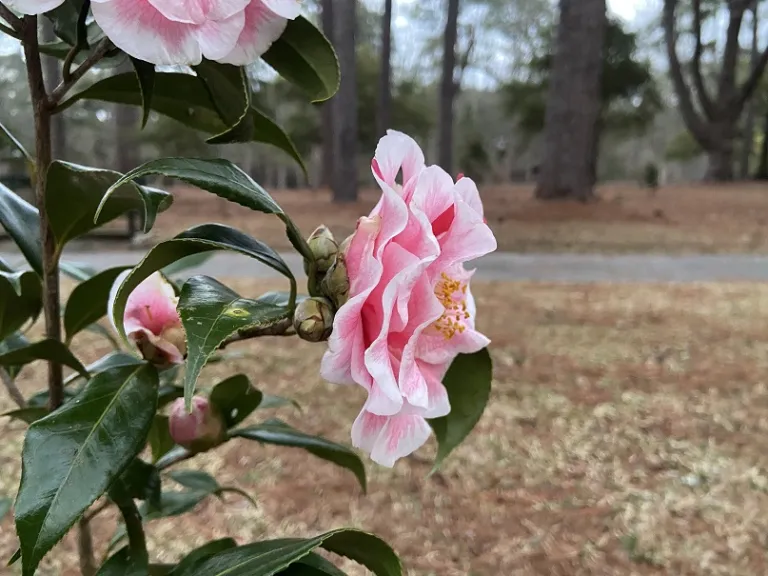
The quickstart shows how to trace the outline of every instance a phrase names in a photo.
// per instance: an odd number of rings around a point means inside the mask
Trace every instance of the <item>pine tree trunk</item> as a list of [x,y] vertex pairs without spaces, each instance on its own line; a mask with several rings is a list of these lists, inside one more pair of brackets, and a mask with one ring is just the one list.
[[[322,127],[322,154],[320,186],[333,187],[333,177],[334,165],[333,158],[334,136],[334,119],[333,112],[334,108],[332,102],[327,101],[321,105]],[[333,0],[322,0],[322,27],[325,34],[333,45],[335,45],[334,32]]]
[[712,182],[726,182],[734,180],[735,154],[735,134],[737,130],[735,125],[735,121],[731,122],[725,121],[713,127],[713,129],[717,137],[713,139],[713,145],[706,150],[708,158],[708,164],[706,180]]
[[385,10],[382,19],[382,46],[380,70],[378,99],[377,126],[378,135],[382,137],[391,126],[391,53],[392,49],[391,28],[393,0],[385,0]]
[[597,135],[601,105],[601,89],[602,59],[606,26],[606,0],[561,0],[555,55],[551,74],[543,139],[544,153],[535,194],[538,199],[571,199],[587,201],[594,197],[593,185],[596,166]]
[[459,0],[448,0],[448,7],[447,20],[443,40],[443,52],[442,75],[440,90],[439,113],[438,163],[445,171],[452,173],[453,155],[453,116],[454,100],[456,89],[455,78],[456,56],[456,46],[458,30]]
[[339,91],[332,101],[334,108],[334,139],[333,160],[334,164],[333,191],[333,201],[339,203],[356,201],[358,192],[357,147],[358,138],[356,62],[356,0],[334,0],[334,35],[341,71],[341,82]]
[[[741,179],[748,179],[750,174],[750,161],[753,149],[757,107],[757,97],[753,94],[748,103],[745,120],[740,162],[739,175]],[[757,66],[760,53],[759,48],[759,22],[757,1],[752,7],[752,40],[751,67],[753,68]]]

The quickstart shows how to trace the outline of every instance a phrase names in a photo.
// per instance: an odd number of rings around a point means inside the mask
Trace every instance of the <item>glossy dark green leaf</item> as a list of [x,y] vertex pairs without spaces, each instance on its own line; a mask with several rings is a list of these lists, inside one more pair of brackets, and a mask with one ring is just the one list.
[[[213,135],[212,143],[216,143],[216,136],[226,132],[230,127],[220,116],[207,91],[203,88],[201,79],[192,75],[181,73],[156,73],[151,106],[153,111],[178,121],[194,129]],[[79,101],[85,99],[138,106],[142,106],[142,96],[135,74],[127,73],[113,76],[103,79],[75,94],[59,106],[56,110],[63,111]],[[260,142],[272,145],[284,151],[304,168],[303,161],[294,144],[286,133],[271,119],[256,107],[252,105],[246,116],[246,121],[251,124],[240,123],[238,132],[227,137],[229,142]]]
[[176,445],[160,458],[155,464],[158,468],[162,470],[167,468],[176,462],[184,460],[191,456],[190,452],[181,446]]
[[198,268],[205,264],[214,254],[213,252],[205,252],[190,256],[174,262],[162,269],[162,273],[167,277],[171,277],[181,275],[192,269]]
[[347,447],[317,436],[306,434],[297,430],[277,419],[272,419],[261,424],[240,429],[230,433],[234,437],[240,437],[264,443],[292,447],[302,448],[314,455],[344,468],[354,473],[364,491],[366,490],[366,477],[365,468],[362,461],[356,453]]
[[311,553],[278,573],[281,576],[348,576],[329,561],[315,553]]
[[195,491],[204,491],[212,494],[222,489],[214,477],[204,472],[197,470],[177,470],[170,473],[172,479],[186,488]]
[[145,127],[152,109],[152,100],[156,75],[154,64],[149,63],[135,58],[130,58],[137,78],[141,96],[142,116],[141,128]]
[[[117,186],[113,186],[122,174],[109,170],[91,168],[60,161],[54,161],[48,171],[46,194],[46,207],[59,251],[71,240],[84,234],[133,210],[143,210],[145,224],[144,232],[151,230],[157,215],[171,205],[173,197],[167,192],[133,183]],[[110,190],[109,196],[105,193]]]
[[122,548],[112,555],[99,569],[95,576],[146,576],[148,569],[146,558],[138,558],[131,554],[131,549],[127,546]]
[[224,419],[228,428],[235,426],[247,418],[260,404],[263,398],[263,394],[251,385],[249,378],[243,374],[237,374],[218,383],[213,389],[209,398],[212,405],[216,407]]
[[158,404],[159,408],[165,407],[176,399],[183,397],[183,387],[174,385],[163,385],[160,389]]
[[156,463],[176,445],[170,434],[169,427],[168,417],[163,415],[156,415],[148,436],[148,440],[152,454],[153,463]]
[[[21,332],[16,332],[3,339],[0,343],[0,355],[10,351],[26,347],[31,343]],[[6,370],[11,377],[11,378],[15,379],[23,366],[19,365],[11,365],[5,367]]]
[[149,521],[164,518],[182,515],[192,511],[194,508],[213,493],[201,490],[185,490],[181,491],[162,491],[160,505],[157,509],[150,511],[146,505],[142,504],[141,508],[145,521]]
[[5,497],[0,497],[0,522],[2,522],[4,518],[10,511],[12,507],[12,499]]
[[237,547],[237,543],[231,538],[225,538],[223,539],[215,540],[207,543],[191,552],[181,560],[177,566],[169,574],[172,576],[187,571],[191,571],[203,561],[209,557],[217,553]]
[[32,269],[42,276],[42,247],[40,237],[40,220],[38,210],[9,189],[0,182],[0,223],[15,243],[26,259]]
[[[111,352],[85,367],[87,374],[93,376],[97,374],[113,368],[125,366],[134,366],[143,364],[144,362],[135,356],[122,352]],[[68,376],[64,383],[67,386],[84,377],[81,373],[75,373]]]
[[[86,25],[86,35],[89,48],[81,51],[74,58],[73,63],[79,65],[94,52],[97,43],[105,37],[104,33],[95,21]],[[72,44],[62,40],[54,42],[40,43],[40,53],[62,60],[66,58],[72,47]],[[126,58],[125,54],[121,53],[117,50],[113,50],[104,58],[99,60],[98,68],[113,67],[125,62]]]
[[482,415],[490,395],[492,376],[492,361],[487,348],[476,353],[459,355],[454,361],[443,379],[443,383],[447,390],[452,412],[446,416],[428,421],[436,436],[438,443],[438,451],[433,470],[437,470],[449,454],[465,439],[475,426]]
[[36,319],[42,309],[42,287],[40,278],[33,272],[26,271],[17,273],[0,272],[0,340],[10,336],[22,327]]
[[158,469],[152,464],[146,462],[139,458],[135,458],[122,473],[118,479],[121,494],[134,499],[138,499],[147,501],[151,507],[159,507],[161,494],[161,479]]
[[22,576],[32,576],[42,558],[64,535],[91,504],[99,498],[142,449],[156,409],[158,379],[156,370],[149,364],[116,368],[97,375],[89,381],[77,399],[62,406],[55,412],[31,425],[25,438],[22,457],[22,478],[16,503],[16,526],[22,549]]
[[80,282],[86,281],[96,275],[98,272],[95,268],[89,265],[62,260],[60,263],[60,270],[69,277]]
[[340,81],[340,72],[339,63],[332,45],[319,29],[304,17],[299,17],[288,22],[286,29],[281,36],[262,57],[274,69],[284,78],[307,92],[313,101],[318,102],[327,100],[337,92]]
[[84,0],[65,0],[60,6],[46,13],[46,17],[53,23],[54,34],[70,45],[75,45],[77,38],[77,26],[81,11],[83,10]]
[[21,550],[19,547],[14,553],[9,560],[7,564],[7,566],[11,566],[17,562],[21,559]]
[[242,330],[260,327],[269,327],[290,317],[290,309],[280,306],[276,306],[268,301],[245,299],[214,279],[203,276],[196,276],[187,281],[182,290],[177,308],[187,336],[187,357],[184,387],[186,404],[190,405],[198,377],[208,359],[227,338]]
[[24,157],[29,164],[34,164],[34,159],[19,140],[14,136],[2,122],[0,122],[0,130],[6,138]]
[[73,337],[79,332],[100,319],[107,314],[108,302],[111,289],[120,273],[130,267],[117,267],[108,269],[81,283],[74,288],[66,304],[63,320],[67,342],[71,342]]
[[48,414],[48,409],[44,406],[29,406],[27,407],[14,410],[0,414],[0,417],[7,417],[24,422],[28,424],[31,424]]
[[171,564],[150,564],[149,569],[149,576],[169,576],[177,565]]
[[246,118],[251,106],[251,90],[250,81],[246,68],[204,60],[194,70],[209,93],[211,100],[219,115],[228,127],[226,131],[216,137],[219,143],[231,142],[230,137],[233,133],[237,133],[241,124],[251,124]]
[[350,558],[366,567],[376,576],[402,576],[402,569],[398,558],[389,546],[374,536],[357,530],[341,529],[310,539],[283,539],[259,542],[220,552],[194,566],[192,570],[186,570],[175,576],[272,576],[305,558],[316,549],[321,547]]
[[27,346],[6,352],[0,355],[0,365],[5,366],[18,366],[25,365],[37,360],[43,360],[54,361],[69,367],[84,376],[88,375],[87,370],[65,345],[58,341],[48,339],[32,343]]
[[[49,391],[46,389],[40,392],[39,392],[28,398],[28,407],[47,407],[49,404]],[[77,396],[77,391],[72,388],[64,388],[64,402],[67,403]]]
[[296,401],[292,399],[279,396],[264,394],[261,402],[258,407],[260,409],[272,409],[287,406],[292,406],[300,411],[302,410],[300,404]]

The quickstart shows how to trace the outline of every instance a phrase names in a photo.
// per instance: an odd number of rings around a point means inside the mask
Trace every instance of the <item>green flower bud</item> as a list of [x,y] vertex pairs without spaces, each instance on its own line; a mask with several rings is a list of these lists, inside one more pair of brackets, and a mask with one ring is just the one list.
[[318,273],[323,275],[331,266],[336,256],[339,251],[339,247],[331,231],[325,225],[320,225],[307,240],[309,247],[315,258]]
[[350,288],[345,259],[343,253],[339,253],[336,258],[333,264],[326,274],[321,283],[321,289],[326,296],[332,301],[337,309],[344,305],[348,301]]
[[331,333],[333,326],[333,311],[331,303],[324,298],[309,298],[299,303],[296,308],[294,314],[293,326],[299,337],[310,342],[318,342],[327,340]]

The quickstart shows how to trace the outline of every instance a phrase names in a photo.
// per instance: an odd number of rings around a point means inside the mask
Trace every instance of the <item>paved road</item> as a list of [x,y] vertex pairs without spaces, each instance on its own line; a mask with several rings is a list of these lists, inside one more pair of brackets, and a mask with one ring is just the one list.
[[[768,255],[701,255],[679,256],[649,255],[529,254],[496,253],[476,261],[477,279],[490,280],[568,282],[685,282],[708,281],[768,281]],[[263,278],[277,277],[277,273],[246,257],[219,252],[201,267],[189,273],[216,276],[254,277]],[[67,260],[87,264],[99,269],[136,263],[142,255],[142,251],[111,251],[107,252],[72,252],[64,254]],[[286,254],[285,259],[297,275],[303,275],[301,260],[294,254]],[[4,258],[12,262],[20,260],[17,255],[0,254]]]

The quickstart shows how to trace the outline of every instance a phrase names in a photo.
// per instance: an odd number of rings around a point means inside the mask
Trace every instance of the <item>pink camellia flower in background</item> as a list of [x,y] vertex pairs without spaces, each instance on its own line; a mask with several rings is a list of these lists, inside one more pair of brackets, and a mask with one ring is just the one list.
[[172,438],[176,443],[195,453],[208,450],[222,443],[227,435],[223,420],[206,398],[195,395],[192,399],[191,413],[186,410],[184,399],[179,397],[171,406],[169,417],[169,431]]
[[[96,22],[115,45],[133,57],[159,65],[197,65],[203,58],[229,64],[246,65],[258,59],[283,32],[289,19],[295,19],[300,13],[300,0],[92,0],[92,11]],[[24,4],[31,4],[31,0],[24,0]]]
[[[160,273],[155,272],[131,292],[127,300],[123,322],[126,336],[136,344],[143,357],[148,361],[161,367],[183,363],[186,352],[186,338],[177,309],[178,299],[172,286]],[[118,289],[130,271],[128,270],[118,276],[111,291],[109,302],[109,318],[113,318],[112,308]]]
[[54,9],[63,4],[64,0],[6,0],[4,3],[12,9],[20,13],[30,15],[42,14]]
[[[337,312],[320,374],[330,382],[359,384],[368,391],[368,399],[352,428],[353,445],[370,453],[373,460],[389,467],[427,441],[431,431],[425,419],[445,416],[451,409],[442,378],[457,354],[476,352],[490,344],[487,338],[475,330],[475,304],[469,286],[472,273],[464,268],[464,263],[496,250],[496,241],[483,216],[483,208],[475,182],[468,178],[453,179],[438,166],[425,166],[423,152],[409,136],[391,130],[380,141],[371,167],[383,195],[369,217],[361,218],[344,255],[350,287],[348,300]],[[397,174],[402,173],[402,184],[396,183]]]

